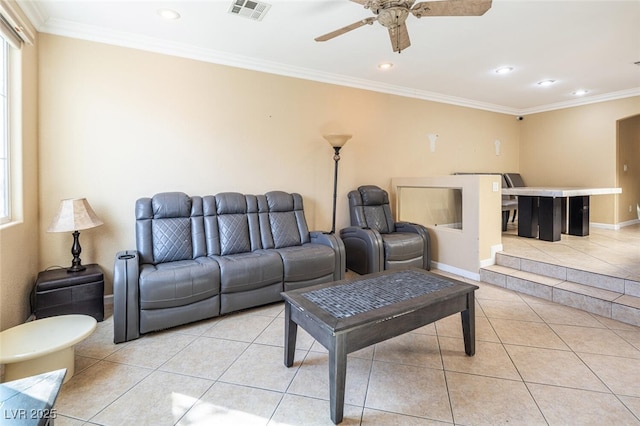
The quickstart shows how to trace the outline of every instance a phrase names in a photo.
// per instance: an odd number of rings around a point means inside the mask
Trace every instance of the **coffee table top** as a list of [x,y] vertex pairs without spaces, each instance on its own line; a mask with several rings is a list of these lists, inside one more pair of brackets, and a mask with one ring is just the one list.
[[309,315],[336,331],[354,327],[370,322],[409,313],[426,305],[435,304],[475,290],[477,286],[439,275],[420,269],[409,269],[398,271],[387,271],[362,276],[355,279],[338,281],[281,293],[283,297]]

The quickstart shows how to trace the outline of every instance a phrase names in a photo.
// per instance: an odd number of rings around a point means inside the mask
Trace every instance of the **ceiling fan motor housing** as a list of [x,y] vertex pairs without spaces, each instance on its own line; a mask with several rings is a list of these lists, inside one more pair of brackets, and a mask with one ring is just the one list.
[[392,7],[380,11],[378,15],[378,22],[383,26],[389,29],[392,29],[404,24],[409,14],[409,9],[401,7]]
[[369,0],[364,2],[364,7],[371,9],[374,14],[379,14],[383,10],[393,8],[401,8],[410,9],[415,2],[415,0],[399,0],[394,1],[386,0]]

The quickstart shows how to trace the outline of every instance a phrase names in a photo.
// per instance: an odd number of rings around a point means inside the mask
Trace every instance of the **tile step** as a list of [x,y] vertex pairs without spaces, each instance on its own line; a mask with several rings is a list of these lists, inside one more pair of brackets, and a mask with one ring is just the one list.
[[640,281],[625,277],[613,276],[597,272],[593,272],[589,271],[520,257],[501,252],[496,254],[496,264],[508,267],[525,272],[528,272],[564,281],[568,281],[632,296],[640,297]]
[[[630,294],[626,294],[622,291],[618,291],[569,280],[565,277],[563,279],[554,267],[552,272],[538,273],[513,267],[515,263],[514,259],[507,259],[507,263],[511,265],[497,264],[480,269],[480,281],[516,291],[525,294],[579,309],[636,326],[640,326],[640,297]],[[525,269],[531,269],[529,265],[525,265]]]

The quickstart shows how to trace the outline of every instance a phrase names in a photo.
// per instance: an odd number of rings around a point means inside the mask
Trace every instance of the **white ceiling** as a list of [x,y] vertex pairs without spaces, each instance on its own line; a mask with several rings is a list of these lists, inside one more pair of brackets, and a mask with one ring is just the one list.
[[[607,100],[640,95],[640,54],[640,0],[494,0],[492,8],[482,17],[407,17],[412,46],[398,54],[393,52],[386,29],[377,23],[365,26],[327,42],[314,42],[315,37],[373,15],[359,4],[348,0],[266,0],[272,6],[261,22],[228,13],[232,0],[183,0],[175,1],[17,0],[19,4],[40,32],[96,41],[250,69],[518,115]],[[174,21],[163,20],[156,12],[160,7],[179,11],[181,18]],[[494,69],[505,64],[516,68],[510,75],[497,75]],[[557,82],[549,87],[539,87],[536,82],[552,78]],[[376,67],[381,62],[392,62],[395,66],[384,72]],[[579,88],[590,92],[581,98],[571,94]]]

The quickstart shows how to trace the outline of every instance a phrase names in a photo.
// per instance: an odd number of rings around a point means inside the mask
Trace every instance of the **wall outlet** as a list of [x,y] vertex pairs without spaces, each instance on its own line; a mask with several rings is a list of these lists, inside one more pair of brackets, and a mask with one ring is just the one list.
[[492,184],[492,188],[493,192],[498,192],[499,188],[499,186],[498,182],[493,182]]

